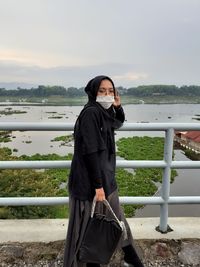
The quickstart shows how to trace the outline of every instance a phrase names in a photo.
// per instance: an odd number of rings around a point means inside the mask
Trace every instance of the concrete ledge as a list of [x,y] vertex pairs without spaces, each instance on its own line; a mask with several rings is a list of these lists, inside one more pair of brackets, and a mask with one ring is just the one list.
[[132,232],[135,239],[175,239],[200,238],[200,217],[173,217],[169,218],[168,223],[168,224],[173,230],[174,231],[164,234],[163,234],[155,230],[155,229],[159,224],[160,218],[154,217],[156,218],[138,218],[128,219],[129,224]]
[[[11,242],[49,242],[53,241],[64,240],[66,236],[68,221],[67,219],[36,219],[32,220],[0,220],[0,243]],[[166,234],[162,234],[156,231],[155,227],[159,225],[159,218],[155,218],[131,218],[127,219],[134,237],[136,239],[177,239],[200,238],[200,217],[182,217],[178,218],[174,217],[169,218],[169,226],[174,230]]]

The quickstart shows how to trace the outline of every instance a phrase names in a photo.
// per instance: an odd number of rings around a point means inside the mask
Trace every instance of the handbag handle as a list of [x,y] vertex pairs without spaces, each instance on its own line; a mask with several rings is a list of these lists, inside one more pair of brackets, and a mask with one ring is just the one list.
[[[124,229],[124,225],[122,224],[125,224],[121,221],[119,221],[119,220],[111,207],[108,201],[106,200],[104,200],[102,201],[105,206],[106,204],[106,206],[112,214],[117,222],[121,228],[123,231]],[[91,214],[91,218],[93,218],[96,205],[96,197],[94,197],[92,205]]]

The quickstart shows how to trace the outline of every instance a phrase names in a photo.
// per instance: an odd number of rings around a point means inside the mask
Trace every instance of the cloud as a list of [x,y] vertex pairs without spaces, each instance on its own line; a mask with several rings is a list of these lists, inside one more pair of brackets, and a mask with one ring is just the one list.
[[16,61],[6,60],[0,60],[0,83],[12,82],[20,84],[18,83],[26,83],[38,85],[59,85],[67,87],[73,86],[78,87],[84,87],[89,80],[98,75],[106,75],[111,77],[115,83],[116,86],[131,87],[143,84],[174,84],[179,86],[182,85],[200,84],[199,76],[196,75],[197,67],[196,65],[194,69],[190,65],[184,64],[181,69],[174,64],[166,65],[168,64],[158,64],[153,67],[151,66],[144,66],[145,71],[144,72],[142,66],[138,66],[133,64],[117,63],[94,64],[85,66],[73,65],[53,67],[43,67],[35,65],[28,65]]
[[[0,48],[0,61],[5,63],[6,65],[6,62],[15,63],[21,65],[28,66],[32,66],[34,65],[39,66],[45,68],[58,66],[63,63],[63,62],[59,53],[50,53],[46,50],[47,51],[37,51],[26,49],[16,49]],[[67,60],[68,63],[72,65],[73,63],[77,63],[79,61],[69,56]]]
[[130,72],[126,73],[123,73],[125,74],[113,76],[114,79],[120,81],[139,81],[137,80],[143,81],[148,78],[149,75],[146,73],[145,73]]
[[116,85],[133,85],[133,82],[137,80],[144,80],[147,76],[145,73],[131,72],[133,65],[128,64],[112,63],[102,64],[98,65],[80,66],[69,66],[49,67],[49,68],[38,66],[30,66],[16,61],[6,60],[0,60],[0,82],[16,82],[36,84],[53,85],[62,85],[67,87],[72,86],[82,87],[86,84],[88,80],[98,75],[107,75],[114,79]]
[[125,87],[143,84],[154,84],[158,83],[169,84],[200,84],[199,71],[200,65],[200,18],[199,13],[200,1],[194,0],[176,0],[162,1],[158,0],[144,1],[138,1],[130,0],[126,1],[114,0],[93,1],[89,0],[82,1],[60,0],[59,5],[53,0],[38,0],[30,1],[24,0],[16,1],[9,0],[1,2],[0,17],[0,30],[1,34],[0,55],[0,82],[24,82],[40,84],[58,84],[66,86],[84,86],[90,78],[100,74],[108,75],[114,79],[116,85],[121,85]]

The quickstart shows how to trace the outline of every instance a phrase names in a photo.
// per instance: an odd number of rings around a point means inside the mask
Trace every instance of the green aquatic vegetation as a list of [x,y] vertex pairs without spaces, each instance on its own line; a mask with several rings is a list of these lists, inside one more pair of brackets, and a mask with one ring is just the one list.
[[[69,169],[52,169],[38,172],[40,171],[34,170],[0,170],[0,197],[42,197],[67,196],[67,188],[60,189],[60,184],[67,181],[67,178],[69,174]],[[35,206],[5,207],[0,207],[0,218],[8,219],[9,218],[59,218],[68,217],[68,205],[60,205],[58,206]],[[60,156],[56,154],[42,155],[38,154],[31,156],[26,156],[26,155],[18,157],[12,155],[11,149],[7,148],[0,148],[0,160],[56,160],[71,159],[71,155],[65,156]]]
[[[122,196],[152,196],[158,188],[156,186],[151,179],[147,177],[145,178],[137,174],[132,174],[125,170],[120,168],[121,169],[117,169],[116,176],[117,181],[118,185],[119,195]],[[129,217],[133,217],[135,213],[136,209],[140,208],[143,206],[141,205],[129,205],[125,204],[127,205],[123,205],[125,216]]]
[[[4,170],[0,172],[0,197],[50,197],[64,195],[56,184],[52,182],[52,178],[48,175],[46,173],[38,172],[31,170]],[[24,206],[14,207],[10,206],[5,208],[2,217],[5,217],[5,213],[7,214],[7,218],[57,218],[57,213],[60,213],[60,209],[63,207],[57,206],[59,207],[53,206]],[[67,205],[66,207],[65,214],[67,213]]]
[[6,110],[0,111],[1,116],[2,115],[8,115],[17,114],[21,114],[28,113],[26,111],[16,110],[4,109]]
[[51,116],[53,117],[48,117],[48,119],[60,119],[64,117],[61,116]]
[[3,142],[1,143],[5,142],[3,143],[10,142],[11,142],[11,135],[12,131],[0,131],[0,143]]
[[118,151],[118,155],[128,160],[128,159],[137,160],[162,160],[163,158],[164,144],[164,138],[158,137],[150,137],[146,136],[142,137],[134,136],[135,137],[123,138],[122,138],[117,141]]
[[50,176],[51,176],[51,178],[55,185],[59,187],[59,186],[61,183],[65,183],[68,175],[69,173],[69,169],[47,169],[49,170],[45,170],[45,173]]
[[[133,174],[123,169],[118,169],[116,173],[116,177],[118,185],[119,191],[119,195],[122,196],[152,196],[157,191],[157,187],[150,177],[146,176],[146,178],[141,172],[139,173]],[[133,217],[135,213],[136,209],[140,208],[143,206],[141,205],[129,205],[125,204],[123,206],[125,214],[128,217]]]
[[[139,168],[134,170],[134,174],[120,171],[120,174],[117,170],[117,179],[119,187],[119,192],[120,196],[126,195],[127,196],[150,196],[154,195],[157,190],[156,182],[162,182],[163,170],[158,168]],[[164,142],[164,138],[158,137],[139,137],[135,136],[135,137],[126,138],[122,138],[117,141],[118,150],[117,154],[127,160],[163,160]],[[129,217],[134,215],[136,209],[142,206],[139,205],[124,205],[125,214]],[[173,182],[174,178],[177,174],[176,170],[171,170],[171,182]]]
[[61,144],[64,145],[72,141],[73,141],[73,135],[64,135],[66,136],[61,136],[55,137],[55,138],[51,140],[51,142],[60,141],[64,142]]
[[10,156],[12,155],[12,150],[10,148],[6,147],[2,148],[0,148],[0,159],[1,161],[4,160],[6,161],[12,159],[10,160],[14,160],[14,157]]
[[[41,172],[33,170],[4,170],[0,171],[0,196],[26,196],[68,196],[67,185],[67,179],[69,175],[69,169],[48,169]],[[134,170],[134,174],[122,168],[116,170],[116,177],[120,196],[153,196],[157,190],[156,182],[162,182],[162,170],[155,168],[151,169],[145,168],[139,168]],[[163,160],[164,138],[154,137],[155,138],[145,137],[133,137],[131,138],[122,138],[117,142],[118,148],[118,155],[128,160]],[[59,206],[17,207],[3,207],[0,211],[0,218],[62,218],[68,216],[68,205]],[[7,148],[0,149],[0,160],[72,160],[72,154],[65,156],[60,156],[56,154],[48,154],[44,155],[36,154],[31,156],[23,155],[19,157],[13,156],[11,149]],[[126,217],[130,217],[134,216],[135,210],[141,207],[141,205],[123,205]],[[172,182],[177,173],[174,169],[171,174],[171,182]]]
[[72,158],[72,154],[69,154],[65,156],[61,156],[55,153],[49,154],[44,154],[42,155],[38,153],[35,154],[31,156],[23,155],[22,154],[19,158],[18,156],[18,160],[30,161],[35,160],[70,160]]
[[154,192],[156,188],[155,184],[154,184],[149,177],[143,179],[140,175],[135,175],[126,171],[126,170],[120,168],[120,169],[117,170],[116,175],[119,191],[120,196],[139,196],[143,195],[145,189],[145,195],[152,195]]

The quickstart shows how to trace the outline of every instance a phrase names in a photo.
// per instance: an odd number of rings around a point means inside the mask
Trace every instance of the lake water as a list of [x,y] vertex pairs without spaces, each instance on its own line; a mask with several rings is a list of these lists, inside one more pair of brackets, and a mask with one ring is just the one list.
[[[149,105],[145,104],[140,105],[125,105],[124,108],[127,122],[197,122],[199,121],[192,119],[200,114],[200,104],[179,104],[157,105],[153,104]],[[19,151],[12,154],[17,155],[23,155],[21,154],[31,155],[38,153],[42,154],[55,153],[62,155],[65,155],[73,152],[73,145],[72,143],[67,146],[61,146],[61,142],[51,142],[52,139],[61,135],[71,134],[71,132],[45,131],[28,131],[22,132],[13,130],[12,135],[14,137],[10,143],[0,143],[1,147],[5,146],[13,149],[15,148]],[[81,110],[82,106],[6,106],[0,106],[0,111],[9,108],[13,110],[27,111],[23,114],[0,115],[0,122],[74,122]],[[177,170],[178,175],[171,186],[171,195],[184,196],[189,196],[200,195],[200,179],[199,170]],[[172,205],[169,209],[169,216],[200,216],[200,205]],[[145,217],[159,216],[159,206],[147,206],[136,213],[136,217]],[[134,132],[130,131],[126,132],[116,132],[116,140],[124,136],[126,137],[135,135],[162,136],[164,137],[164,132]],[[175,160],[188,160],[181,150],[175,150]],[[52,118],[58,116],[62,118]],[[26,143],[27,141],[31,141],[31,143]],[[159,195],[159,189],[157,194]]]

